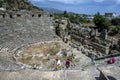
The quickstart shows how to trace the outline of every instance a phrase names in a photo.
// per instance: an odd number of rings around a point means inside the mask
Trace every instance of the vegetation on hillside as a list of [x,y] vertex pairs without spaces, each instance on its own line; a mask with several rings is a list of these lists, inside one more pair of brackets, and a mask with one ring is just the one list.
[[100,15],[99,11],[94,17],[93,21],[96,26],[99,30],[100,31],[101,31],[105,29],[107,29],[108,30],[110,35],[113,36],[114,36],[118,34],[120,34],[120,18],[113,18],[110,20],[107,18],[101,15]]
[[[80,23],[84,26],[82,27],[87,27],[85,26],[89,27],[93,26],[91,27],[95,27],[100,31],[104,31],[102,30],[107,29],[108,32],[113,35],[120,34],[120,18],[114,18],[110,20],[104,16],[102,15],[98,12],[98,13],[94,15],[94,18],[92,22],[92,20],[88,20],[87,17],[88,16],[84,14],[84,16],[83,14],[81,18],[81,15],[72,13],[69,13],[66,11],[65,10],[63,14],[55,14],[55,19],[60,19],[64,17],[69,19],[70,21],[70,22],[78,24]],[[88,25],[83,25],[86,24]]]
[[115,18],[111,20],[111,24],[114,26],[111,28],[111,33],[117,35],[115,34],[120,34],[120,18]]
[[101,13],[97,12],[99,13],[95,14],[93,21],[96,26],[97,27],[99,31],[101,31],[105,29],[109,30],[111,25],[110,20],[109,20],[103,16],[99,14]]
[[4,6],[2,5],[6,6],[6,9],[9,10],[31,10],[29,11],[33,10],[38,11],[42,11],[44,10],[40,9],[37,7],[33,5],[27,0],[0,0],[0,7]]
[[120,26],[120,18],[113,18],[111,21],[112,25],[118,26],[119,24]]
[[65,17],[69,19],[70,21],[70,22],[78,24],[81,23],[89,23],[93,22],[89,20],[86,18],[86,14],[85,16],[84,14],[82,18],[79,14],[75,14],[69,13],[66,11],[65,10],[63,14],[55,14],[55,19],[60,19],[61,17]]
[[101,13],[97,13],[94,17],[93,21],[95,25],[96,25],[100,32],[101,31],[105,29],[107,29],[109,33],[109,35],[114,36],[119,35],[120,33],[120,18],[113,18],[110,20],[107,18],[101,15],[99,14]]

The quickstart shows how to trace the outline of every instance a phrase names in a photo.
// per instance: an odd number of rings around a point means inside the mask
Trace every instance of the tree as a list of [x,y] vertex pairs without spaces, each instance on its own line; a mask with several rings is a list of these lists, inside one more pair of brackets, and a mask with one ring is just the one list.
[[116,26],[114,27],[113,27],[111,31],[113,35],[114,34],[120,34],[120,26]]
[[99,14],[101,13],[98,12],[94,17],[93,21],[96,26],[98,27],[99,31],[101,31],[105,29],[109,30],[111,24],[109,20],[103,16]]
[[74,23],[79,24],[79,16],[74,14],[70,14],[72,15],[68,15],[70,16],[68,17],[70,21],[70,22]]
[[120,25],[120,18],[115,18],[111,20],[112,25],[116,25],[114,26]]
[[55,31],[58,36],[60,36],[60,29],[58,25],[55,27]]
[[69,17],[68,13],[66,12],[68,11],[64,11],[63,16],[65,17]]

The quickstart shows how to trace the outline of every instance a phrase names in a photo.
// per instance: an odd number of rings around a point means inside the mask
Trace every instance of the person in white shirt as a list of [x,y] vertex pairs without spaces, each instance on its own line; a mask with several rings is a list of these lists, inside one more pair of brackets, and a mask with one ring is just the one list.
[[56,64],[61,66],[61,62],[58,58],[57,62],[58,63]]
[[62,66],[61,61],[60,59],[56,59],[56,70],[60,70],[61,68],[61,64]]

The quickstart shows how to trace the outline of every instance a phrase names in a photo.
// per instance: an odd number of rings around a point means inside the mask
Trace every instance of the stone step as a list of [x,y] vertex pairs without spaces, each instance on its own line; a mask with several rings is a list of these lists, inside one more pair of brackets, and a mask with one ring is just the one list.
[[0,72],[0,79],[3,80],[96,80],[94,76],[92,76],[92,73],[88,71],[84,71],[74,70],[67,70],[53,71],[45,71],[31,70],[27,69],[27,70],[18,71],[14,72]]

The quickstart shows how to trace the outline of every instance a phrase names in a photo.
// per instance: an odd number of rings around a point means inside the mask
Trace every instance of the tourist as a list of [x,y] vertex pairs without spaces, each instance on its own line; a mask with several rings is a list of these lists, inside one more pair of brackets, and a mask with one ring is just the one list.
[[116,60],[115,57],[111,56],[113,57],[109,60],[108,61],[108,62],[106,63],[111,64],[115,63]]
[[60,59],[56,59],[56,68],[54,69],[59,70],[61,69],[61,60]]
[[84,55],[85,53],[85,52],[84,48],[81,48],[81,51]]
[[21,69],[25,69],[25,66],[21,64]]
[[62,54],[66,57],[67,57],[67,53],[65,49],[62,49]]
[[50,60],[50,54],[48,52],[47,57],[47,59]]
[[91,57],[91,61],[94,66],[96,63],[95,59],[95,55],[92,55]]
[[61,63],[60,59],[57,59],[57,65],[61,65]]
[[75,57],[75,55],[73,53],[70,55],[71,61],[73,61]]
[[67,59],[65,64],[66,68],[69,68],[70,66],[70,61],[71,60]]
[[74,63],[75,55],[73,53],[69,56],[69,60],[71,61],[71,66],[75,66],[75,61]]

